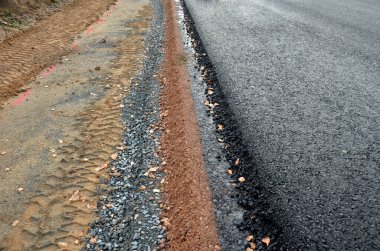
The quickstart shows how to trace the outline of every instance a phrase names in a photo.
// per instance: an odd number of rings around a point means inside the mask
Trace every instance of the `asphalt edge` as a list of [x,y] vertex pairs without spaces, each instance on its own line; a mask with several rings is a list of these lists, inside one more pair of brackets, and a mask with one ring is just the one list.
[[[192,39],[191,44],[195,52],[195,59],[199,67],[198,70],[207,86],[204,92],[206,99],[205,105],[209,107],[208,116],[212,117],[216,125],[223,125],[223,130],[214,129],[220,137],[217,140],[223,144],[223,152],[230,166],[226,172],[231,172],[230,178],[232,182],[236,184],[236,188],[238,192],[235,196],[240,207],[244,209],[244,213],[243,220],[236,226],[243,232],[247,232],[252,234],[255,240],[255,247],[259,250],[287,250],[287,245],[281,228],[275,221],[274,211],[271,207],[266,199],[267,194],[271,194],[260,184],[256,161],[254,157],[249,153],[247,145],[245,143],[235,115],[230,107],[224,94],[223,87],[218,78],[217,73],[197,31],[197,29],[185,0],[180,0],[183,9],[186,31],[189,37]],[[250,249],[252,247],[246,242],[245,248]],[[268,246],[266,243],[267,237],[270,241]]]

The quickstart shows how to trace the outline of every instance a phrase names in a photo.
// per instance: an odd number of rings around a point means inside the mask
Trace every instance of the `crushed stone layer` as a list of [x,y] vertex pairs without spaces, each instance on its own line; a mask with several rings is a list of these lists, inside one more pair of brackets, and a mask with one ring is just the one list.
[[160,86],[156,75],[162,60],[162,53],[161,49],[164,33],[162,28],[163,16],[162,4],[158,1],[151,1],[154,15],[148,31],[145,35],[145,58],[141,72],[130,81],[130,92],[123,101],[123,112],[122,116],[124,128],[123,144],[118,148],[118,158],[111,162],[108,172],[109,178],[103,182],[104,188],[99,200],[96,220],[90,224],[89,235],[86,242],[86,250],[139,250],[150,251],[162,249],[165,242],[166,228],[160,221],[161,209],[161,187],[164,180],[164,174],[161,169],[161,161],[159,155],[159,140],[161,133],[159,111],[159,100]]

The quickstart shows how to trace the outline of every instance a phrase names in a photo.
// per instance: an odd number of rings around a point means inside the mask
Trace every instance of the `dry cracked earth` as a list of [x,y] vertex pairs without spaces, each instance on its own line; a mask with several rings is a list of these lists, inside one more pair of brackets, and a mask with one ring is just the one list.
[[0,45],[0,250],[276,250],[286,250],[285,244],[279,241],[282,232],[259,211],[264,206],[256,199],[259,192],[253,181],[243,175],[241,166],[251,161],[238,143],[240,137],[234,130],[234,122],[217,84],[217,77],[181,2],[166,0],[77,0],[67,2],[14,35],[9,35]]

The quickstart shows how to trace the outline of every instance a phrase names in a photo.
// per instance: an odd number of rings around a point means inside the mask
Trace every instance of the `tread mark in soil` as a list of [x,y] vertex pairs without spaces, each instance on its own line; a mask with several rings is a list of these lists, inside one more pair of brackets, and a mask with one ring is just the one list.
[[[110,156],[115,152],[115,146],[121,142],[123,129],[120,117],[120,103],[122,96],[115,98],[115,93],[108,93],[105,97],[91,104],[81,114],[77,115],[76,124],[77,135],[65,137],[65,143],[56,149],[57,155],[63,158],[59,172],[49,174],[39,188],[39,194],[31,198],[22,217],[18,226],[12,229],[5,239],[5,246],[11,250],[44,250],[55,249],[59,247],[59,242],[68,243],[70,250],[80,249],[81,245],[74,245],[74,241],[83,239],[88,224],[94,217],[93,211],[96,210],[97,193],[101,187],[98,179],[108,179],[104,173],[94,170],[110,160]],[[129,88],[129,79],[136,75],[141,65],[141,58],[144,52],[144,47],[142,41],[142,35],[148,27],[150,18],[149,8],[147,7],[139,12],[139,17],[128,23],[128,27],[132,28],[128,37],[120,42],[118,48],[119,56],[114,63],[113,76],[109,82],[114,86],[120,85],[122,89]],[[79,198],[69,199],[79,189]],[[62,114],[60,116],[71,116]],[[84,162],[84,158],[89,159]]]

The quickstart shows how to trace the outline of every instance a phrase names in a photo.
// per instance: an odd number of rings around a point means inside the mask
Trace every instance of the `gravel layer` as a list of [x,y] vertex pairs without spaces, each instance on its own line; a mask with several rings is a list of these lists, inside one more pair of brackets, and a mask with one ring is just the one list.
[[165,227],[160,224],[160,205],[161,201],[160,190],[160,183],[164,175],[160,171],[161,162],[158,155],[160,131],[159,126],[159,99],[160,87],[155,75],[162,58],[161,47],[164,33],[162,28],[163,12],[160,1],[152,0],[152,4],[154,11],[154,17],[145,41],[146,50],[144,66],[139,76],[131,80],[130,92],[124,102],[123,121],[125,128],[123,147],[119,148],[117,159],[111,163],[109,170],[110,178],[101,185],[102,189],[100,198],[98,202],[98,218],[91,225],[88,233],[91,238],[87,238],[85,249],[90,250],[157,250],[164,241],[166,236]]
[[[193,95],[197,108],[197,117],[201,130],[205,159],[213,195],[213,199],[219,231],[220,239],[223,250],[245,250],[251,248],[257,250],[285,250],[285,244],[277,241],[282,234],[280,228],[271,220],[266,201],[256,174],[257,170],[254,160],[247,151],[247,147],[243,144],[242,135],[234,115],[225,99],[214,68],[202,43],[185,3],[181,0],[181,7],[177,3],[180,22],[183,16],[184,22],[182,26],[185,47],[195,60],[189,60],[189,71],[193,78]],[[265,240],[270,240],[269,245],[265,244]],[[248,238],[252,235],[253,239]]]

